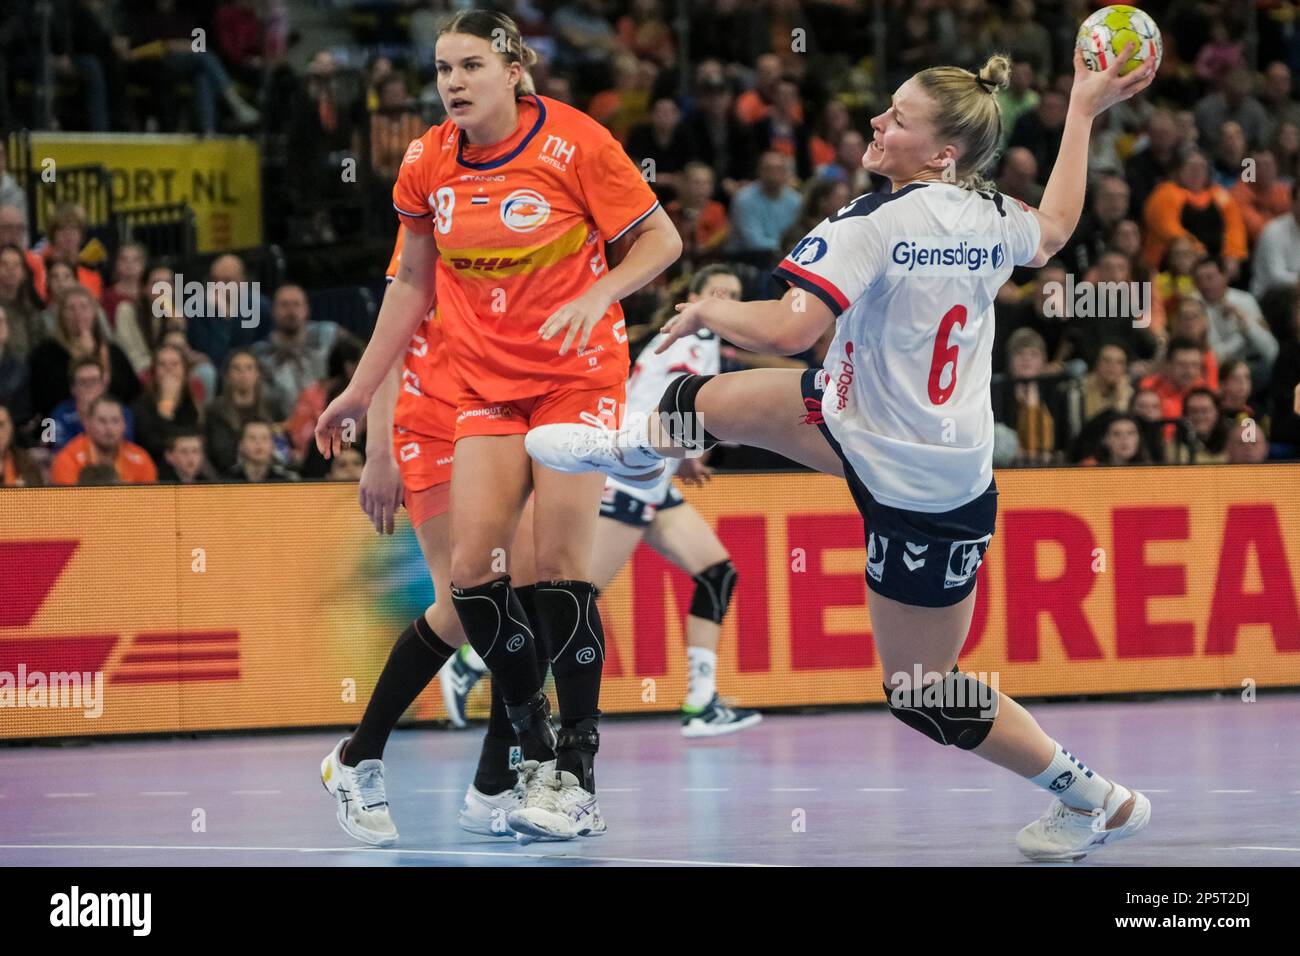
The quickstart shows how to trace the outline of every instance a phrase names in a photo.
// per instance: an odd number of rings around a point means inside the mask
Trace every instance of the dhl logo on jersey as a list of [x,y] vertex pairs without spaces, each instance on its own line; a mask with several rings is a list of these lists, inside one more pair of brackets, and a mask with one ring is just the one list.
[[476,278],[496,278],[529,272],[552,265],[580,251],[586,246],[595,242],[598,237],[589,231],[585,222],[579,222],[553,240],[536,246],[498,249],[483,248],[459,249],[439,248],[439,256],[444,265],[461,274],[472,275]]
[[490,272],[500,274],[511,273],[521,271],[532,262],[531,258],[516,259],[509,257],[480,257],[472,259],[463,257],[452,257],[448,260],[454,270],[463,271]]

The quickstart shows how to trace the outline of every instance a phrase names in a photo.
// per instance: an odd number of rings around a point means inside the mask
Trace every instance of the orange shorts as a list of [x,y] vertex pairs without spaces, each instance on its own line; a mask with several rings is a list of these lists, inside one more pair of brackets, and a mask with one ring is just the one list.
[[625,381],[609,386],[585,390],[562,388],[539,396],[504,402],[488,401],[467,388],[461,392],[457,410],[455,437],[457,441],[464,437],[525,434],[533,428],[548,424],[585,424],[617,428],[622,422],[625,398]]
[[435,438],[394,427],[394,449],[403,483],[405,506],[413,526],[417,527],[430,518],[446,513],[449,507],[449,493],[453,459],[453,443],[446,438]]

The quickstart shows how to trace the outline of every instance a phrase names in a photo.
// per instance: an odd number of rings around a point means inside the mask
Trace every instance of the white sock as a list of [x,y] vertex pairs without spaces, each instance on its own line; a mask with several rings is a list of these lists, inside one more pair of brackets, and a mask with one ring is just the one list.
[[717,655],[715,651],[703,647],[687,646],[689,678],[686,706],[695,709],[704,707],[711,701],[716,691],[716,677]]
[[[1059,744],[1054,741],[1055,753],[1051,762],[1044,771],[1031,779],[1032,783],[1052,793],[1073,809],[1091,811],[1104,805],[1111,788],[1111,782],[1088,768]],[[1127,792],[1116,784],[1115,795],[1127,800]]]

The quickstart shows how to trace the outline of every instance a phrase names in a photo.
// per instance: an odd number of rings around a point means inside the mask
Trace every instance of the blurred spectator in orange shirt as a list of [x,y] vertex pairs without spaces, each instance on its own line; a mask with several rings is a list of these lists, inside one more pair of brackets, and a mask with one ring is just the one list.
[[821,116],[815,127],[809,145],[813,163],[816,168],[835,162],[837,146],[840,138],[844,133],[852,128],[851,118],[848,108],[841,100],[833,98],[826,103]]
[[51,479],[54,484],[67,485],[77,484],[82,469],[89,465],[103,464],[112,466],[123,483],[156,483],[158,469],[144,448],[124,440],[125,422],[121,403],[114,398],[102,396],[91,403],[85,432],[74,439],[54,458],[51,469]]
[[1193,389],[1207,387],[1204,377],[1204,361],[1206,350],[1189,338],[1177,337],[1170,341],[1163,369],[1143,379],[1140,384],[1140,389],[1154,391],[1160,398],[1163,417],[1172,419],[1182,417],[1184,399]]
[[[99,271],[81,263],[85,245],[86,216],[80,205],[68,202],[58,206],[48,227],[48,241],[41,253],[47,262],[52,258],[61,258],[76,265],[78,283],[89,289],[97,303],[103,291],[103,281]],[[37,293],[45,297],[44,280],[42,276],[37,278]]]
[[640,58],[652,60],[662,67],[671,67],[675,62],[675,47],[672,32],[664,18],[661,0],[633,0],[630,11],[617,21],[617,34],[622,45]]
[[6,405],[0,404],[0,486],[34,486],[43,484],[39,469],[30,458],[25,450],[15,444],[15,423]]
[[1202,350],[1203,358],[1201,378],[1208,387],[1217,389],[1219,382],[1218,361],[1210,342],[1210,322],[1205,302],[1197,296],[1186,296],[1178,299],[1174,310],[1169,319],[1168,332],[1168,342],[1181,338],[1190,340]]
[[303,389],[291,414],[284,425],[294,453],[294,465],[301,465],[314,443],[315,423],[331,400],[339,395],[351,380],[363,351],[362,345],[349,335],[342,333],[330,352],[326,377],[315,382]]
[[1144,211],[1146,238],[1144,257],[1149,267],[1158,269],[1168,243],[1176,236],[1189,235],[1196,239],[1209,255],[1222,257],[1231,280],[1238,275],[1241,261],[1248,253],[1246,231],[1240,208],[1228,192],[1211,181],[1209,163],[1204,154],[1193,150],[1184,157],[1174,178],[1159,184],[1148,199]]
[[[782,79],[782,64],[780,59],[775,53],[764,53],[756,61],[753,87],[737,96],[734,108],[737,118],[744,124],[751,125],[767,118],[770,110],[776,99],[778,87]],[[794,117],[798,123],[803,121],[802,106],[797,106]]]
[[667,211],[682,237],[683,245],[682,260],[696,264],[710,257],[719,251],[730,233],[730,225],[725,208],[712,198],[715,188],[715,179],[712,169],[704,163],[696,161],[686,166],[679,198],[668,204]]
[[603,125],[621,142],[625,142],[632,128],[644,122],[650,115],[650,98],[658,70],[648,61],[638,61],[636,57],[626,52],[620,52],[613,59],[614,86],[598,93],[591,99],[586,112]]
[[1270,150],[1258,150],[1251,157],[1254,161],[1253,178],[1249,180],[1241,179],[1232,187],[1231,194],[1239,205],[1250,245],[1254,246],[1265,225],[1273,219],[1290,211],[1292,199],[1292,187],[1279,179],[1276,158]]

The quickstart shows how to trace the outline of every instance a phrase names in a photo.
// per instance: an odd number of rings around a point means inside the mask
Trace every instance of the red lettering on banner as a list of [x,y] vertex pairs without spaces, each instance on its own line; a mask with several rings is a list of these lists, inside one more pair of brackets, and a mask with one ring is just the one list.
[[673,611],[684,628],[693,590],[693,583],[690,578],[643,543],[633,553],[630,570],[633,587],[633,638],[635,674],[639,677],[665,675],[667,671],[666,614],[664,595],[666,585],[673,589],[676,607]]
[[1145,554],[1146,544],[1151,541],[1183,541],[1189,537],[1189,512],[1186,506],[1117,508],[1112,510],[1113,574],[1115,583],[1116,651],[1118,658],[1177,657],[1194,655],[1195,651],[1195,628],[1192,621],[1152,622],[1148,620],[1148,603],[1151,598],[1162,596],[1184,596],[1186,592],[1186,567],[1182,564],[1147,564]]
[[[1038,618],[1043,612],[1050,616],[1060,634],[1067,658],[1079,660],[1101,659],[1102,650],[1084,614],[1082,603],[1095,584],[1096,575],[1090,569],[1095,540],[1090,528],[1082,519],[1061,510],[1026,510],[1007,511],[1003,524],[1008,658],[1013,661],[1034,661],[1039,659]],[[1063,547],[1066,567],[1058,578],[1040,579],[1037,567],[1037,546],[1040,541],[1055,541]]]
[[[828,607],[865,606],[866,598],[864,535],[860,518],[855,515],[793,515],[786,518],[789,545],[804,548],[807,559],[807,570],[789,573],[791,665],[795,670],[855,667],[864,668],[873,665],[872,633],[864,627],[868,618],[864,607],[862,614],[864,629],[858,632],[830,634],[825,631],[825,612]],[[824,551],[834,548],[856,548],[862,551],[862,568],[850,574],[827,574],[820,571]]]
[[[1274,507],[1268,504],[1255,505],[1235,505],[1228,508],[1208,624],[1205,651],[1207,655],[1234,654],[1239,627],[1248,624],[1269,624],[1274,644],[1278,651],[1300,651],[1300,618],[1292,575]],[[1260,571],[1262,590],[1248,592],[1243,589],[1247,551],[1253,543]]]
[[730,555],[736,570],[736,582],[729,614],[735,615],[737,639],[737,665],[739,673],[770,671],[770,629],[767,578],[767,553],[766,518],[760,515],[723,517],[718,520],[717,533]]
[[0,603],[0,626],[9,629],[29,626],[80,544],[74,540],[21,540],[0,542],[0,581],[4,582],[4,601]]

